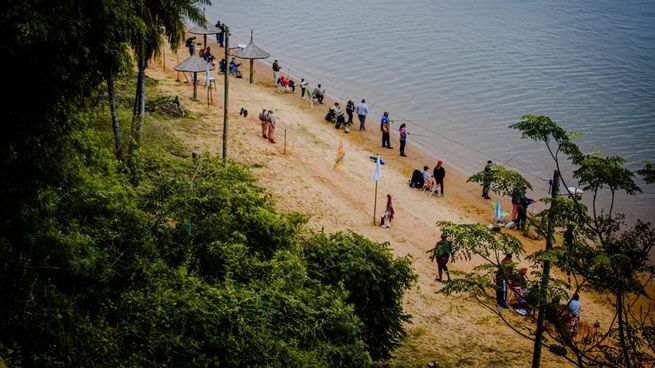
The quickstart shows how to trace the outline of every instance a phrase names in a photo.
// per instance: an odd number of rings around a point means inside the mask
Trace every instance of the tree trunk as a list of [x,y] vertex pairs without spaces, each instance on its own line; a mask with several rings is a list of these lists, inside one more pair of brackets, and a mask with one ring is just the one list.
[[122,144],[120,126],[116,102],[115,82],[113,73],[108,73],[107,78],[108,94],[111,114],[113,130],[115,139],[115,153],[118,160],[122,162],[122,151],[123,147]]
[[630,361],[628,348],[625,337],[625,329],[623,317],[623,297],[622,293],[618,293],[617,296],[616,307],[618,315],[618,321],[620,341],[621,349],[625,366],[627,368],[631,368],[631,363]]
[[[544,260],[542,278],[539,293],[538,307],[537,328],[535,335],[535,339],[532,362],[532,368],[540,368],[541,352],[541,347],[544,333],[545,307],[550,275],[551,262],[547,260]],[[553,246],[554,220],[554,213],[552,210],[548,216],[548,220],[546,240],[546,251],[552,250]],[[555,169],[553,179],[553,184],[551,194],[554,201],[557,198],[559,185],[559,172]],[[551,209],[554,203],[555,202],[551,203]]]
[[144,53],[140,51],[138,61],[138,75],[135,100],[134,113],[132,121],[131,132],[132,137],[129,151],[130,155],[137,149],[139,148],[141,140],[141,134],[143,130],[143,123],[145,111],[145,70],[147,66],[147,62]]

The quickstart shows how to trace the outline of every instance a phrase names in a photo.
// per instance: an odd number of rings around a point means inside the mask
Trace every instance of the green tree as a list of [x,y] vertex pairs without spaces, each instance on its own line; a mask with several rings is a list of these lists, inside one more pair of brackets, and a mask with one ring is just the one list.
[[[510,127],[522,132],[522,137],[544,144],[559,173],[562,161],[568,161],[574,168],[572,175],[581,187],[592,195],[590,210],[571,192],[564,176],[559,176],[555,185],[561,184],[565,195],[541,200],[551,207],[530,218],[538,232],[547,238],[547,248],[528,257],[539,281],[533,280],[530,284],[532,290],[530,301],[533,307],[538,307],[555,326],[554,330],[543,329],[542,320],[538,321],[537,332],[542,331],[573,350],[579,367],[590,365],[643,366],[654,359],[644,348],[650,335],[645,320],[632,314],[632,306],[645,292],[645,285],[655,277],[655,269],[647,261],[655,243],[650,225],[639,222],[630,229],[624,224],[622,215],[614,213],[615,197],[620,192],[634,196],[641,191],[635,182],[635,174],[642,175],[647,183],[652,181],[653,165],[648,161],[643,169],[634,172],[624,167],[625,160],[617,156],[605,156],[596,150],[590,154],[583,154],[573,141],[580,134],[567,132],[546,116],[525,115],[521,121]],[[471,253],[484,258],[487,262],[470,273],[465,273],[442,289],[443,293],[467,292],[480,301],[484,301],[485,291],[494,288],[490,280],[492,271],[501,268],[496,259],[487,257],[490,251],[501,249],[508,241],[490,233],[486,229],[441,222],[442,231],[458,235],[452,239],[454,253]],[[563,324],[559,323],[572,295],[583,288],[611,293],[615,316],[605,332],[579,339]],[[553,247],[552,229],[564,227],[569,224],[577,224],[575,245],[568,247]],[[570,275],[570,281],[550,280],[549,269],[551,262]],[[539,367],[542,334],[536,333],[533,366]],[[597,204],[600,192],[606,192],[610,197],[608,208],[602,208]],[[528,338],[534,331],[519,331]],[[470,181],[480,181],[477,173]],[[498,184],[498,190],[502,192],[505,185]],[[503,317],[499,310],[490,307],[498,315]],[[504,180],[502,176],[495,181],[500,184]]]
[[333,235],[316,234],[303,248],[308,268],[308,276],[336,288],[343,288],[348,292],[347,301],[353,304],[356,313],[363,323],[363,336],[367,349],[374,361],[382,361],[388,359],[392,350],[398,345],[399,341],[405,334],[403,323],[408,322],[411,317],[403,312],[402,304],[403,292],[415,283],[417,276],[412,269],[410,257],[394,259],[386,243],[375,243],[355,233],[338,233]]

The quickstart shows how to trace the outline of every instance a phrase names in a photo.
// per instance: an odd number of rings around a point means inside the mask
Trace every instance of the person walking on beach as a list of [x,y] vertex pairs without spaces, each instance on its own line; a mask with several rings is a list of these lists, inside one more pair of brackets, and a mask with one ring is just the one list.
[[323,101],[325,92],[326,91],[321,88],[321,84],[318,84],[316,88],[314,89],[313,94],[316,98],[319,103],[323,105]]
[[356,105],[355,109],[360,123],[360,127],[359,130],[365,130],[365,122],[366,116],[368,113],[368,107],[365,102],[365,99],[362,99],[360,103]]
[[268,139],[269,128],[268,117],[267,109],[264,108],[262,112],[260,113],[258,117],[260,121],[262,130],[262,137],[266,139]]
[[272,110],[268,110],[268,121],[267,119],[268,125],[268,138],[271,143],[275,144],[276,142],[274,139],[274,135],[276,123],[276,119],[274,115]]
[[392,222],[394,216],[394,212],[392,204],[392,200],[391,196],[387,193],[387,203],[384,215],[381,219],[381,227],[383,228],[387,228],[391,227],[391,220]]
[[301,89],[301,98],[304,98],[305,96],[307,85],[308,87],[308,82],[303,79],[305,78],[301,78],[301,80],[299,84],[298,84]]
[[408,134],[406,130],[406,124],[402,123],[399,129],[400,141],[400,156],[405,157],[407,157],[405,153],[405,149],[407,137]]
[[517,221],[518,223],[519,213],[519,209],[521,205],[522,201],[522,195],[521,191],[518,187],[514,187],[511,194],[512,212],[512,221],[516,223]]
[[385,115],[383,117],[383,122],[381,123],[382,139],[382,147],[385,148],[391,149],[394,147],[391,147],[390,142],[390,129],[389,118],[385,119],[385,117],[389,117],[385,111]]
[[272,68],[274,76],[274,85],[277,86],[279,85],[280,71],[282,68],[279,64],[279,60],[276,58],[273,63]]
[[446,173],[444,167],[442,166],[443,162],[442,160],[437,161],[437,165],[434,169],[433,174],[436,183],[439,187],[440,192],[441,190],[440,196],[444,198],[444,179],[446,175]]
[[347,124],[349,125],[353,124],[353,114],[355,109],[355,105],[353,101],[352,100],[348,100],[346,107],[346,111],[348,118]]
[[196,37],[194,36],[187,38],[185,42],[185,47],[187,47],[191,56],[193,56],[195,52],[195,41]]
[[484,169],[483,177],[482,196],[485,199],[492,199],[489,195],[490,186],[491,180],[491,173],[492,169],[491,167],[492,161],[488,160],[486,165]]
[[430,256],[430,260],[437,262],[437,275],[436,281],[441,282],[443,281],[442,276],[444,270],[447,276],[447,280],[450,281],[450,277],[449,272],[447,265],[450,258],[450,253],[449,246],[446,233],[442,233],[441,239],[436,245],[435,250]]

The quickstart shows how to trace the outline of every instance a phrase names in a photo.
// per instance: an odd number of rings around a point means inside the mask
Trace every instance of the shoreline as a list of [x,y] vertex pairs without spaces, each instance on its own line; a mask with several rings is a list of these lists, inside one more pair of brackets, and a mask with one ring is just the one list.
[[[248,84],[248,62],[244,62],[241,69],[244,79],[230,78],[230,118],[228,156],[251,168],[260,183],[274,198],[278,208],[285,211],[298,211],[310,215],[309,228],[313,231],[344,231],[351,229],[375,241],[388,242],[395,256],[410,255],[419,278],[417,287],[407,292],[404,309],[413,316],[413,322],[406,326],[410,337],[397,351],[398,360],[408,359],[423,366],[436,358],[453,365],[467,360],[472,367],[492,360],[502,352],[520,350],[506,366],[521,367],[529,364],[531,342],[518,336],[474,301],[461,297],[448,297],[434,293],[441,288],[434,280],[436,265],[429,261],[426,251],[434,246],[439,236],[435,222],[440,220],[487,223],[493,217],[492,201],[482,200],[480,185],[465,182],[468,177],[446,161],[445,197],[435,197],[407,186],[412,171],[426,164],[433,168],[437,161],[408,141],[407,157],[399,157],[397,134],[392,137],[393,150],[381,150],[378,118],[369,114],[366,133],[354,130],[347,134],[324,121],[323,117],[334,99],[325,97],[324,105],[311,106],[297,94],[281,93],[273,86],[270,65],[255,61],[255,84]],[[159,90],[172,95],[179,95],[183,106],[191,111],[192,119],[169,127],[188,149],[220,156],[223,114],[223,76],[217,78],[213,104],[207,107],[204,87],[199,87],[199,101],[191,101],[192,85],[177,82],[168,59],[165,72],[160,64],[153,62],[147,74],[161,80]],[[372,177],[375,165],[368,156],[382,151],[385,162],[379,184],[376,219],[382,215],[386,194],[392,194],[396,216],[390,229],[373,226],[374,184]],[[278,119],[276,145],[262,139],[257,116],[262,107],[274,110]],[[601,298],[584,293],[586,317],[590,320],[606,320]],[[340,140],[346,145],[345,165],[339,169],[332,169]],[[567,367],[567,361],[546,352],[543,367]],[[528,254],[543,247],[543,241],[532,241],[512,232],[524,241]],[[453,270],[469,271],[478,263],[458,260],[452,266]],[[240,106],[250,110],[247,119],[239,115]],[[287,130],[287,149],[285,155],[283,145],[284,128]],[[527,323],[523,319],[508,315],[516,324]],[[503,208],[510,209],[509,200],[503,200]],[[177,55],[187,55],[186,49],[180,48]],[[448,330],[459,331],[457,336],[449,335]],[[216,44],[210,41],[213,50]]]

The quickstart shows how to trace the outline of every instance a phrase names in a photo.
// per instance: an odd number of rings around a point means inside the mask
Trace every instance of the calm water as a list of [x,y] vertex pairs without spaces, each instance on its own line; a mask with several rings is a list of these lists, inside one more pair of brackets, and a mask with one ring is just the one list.
[[[548,115],[566,129],[586,133],[579,142],[585,151],[597,146],[606,153],[623,155],[634,168],[644,159],[655,159],[655,0],[598,1],[560,0],[543,1],[527,0],[414,0],[306,1],[220,0],[206,10],[208,20],[224,20],[232,29],[232,44],[247,42],[252,27],[258,44],[278,58],[287,73],[323,84],[329,94],[341,100],[366,98],[372,111],[371,123],[376,122],[383,111],[389,111],[394,120],[408,122],[410,144],[419,145],[430,153],[467,173],[479,170],[489,158],[530,173],[535,187],[546,188],[544,179],[552,173],[553,166],[540,145],[520,140],[519,135],[506,127],[528,113]],[[639,198],[622,200],[619,209],[631,219],[638,217],[654,220],[655,188],[644,187],[645,191]]]

